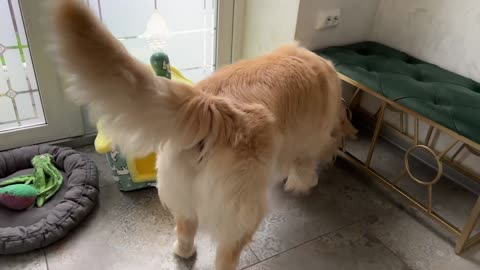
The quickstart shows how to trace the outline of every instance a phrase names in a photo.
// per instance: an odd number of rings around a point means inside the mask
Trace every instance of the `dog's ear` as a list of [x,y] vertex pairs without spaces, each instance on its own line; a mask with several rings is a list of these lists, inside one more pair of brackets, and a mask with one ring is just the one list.
[[348,119],[344,119],[346,120],[341,121],[340,127],[341,131],[343,137],[347,139],[355,139],[358,132],[358,131]]
[[340,117],[338,126],[337,127],[333,129],[331,136],[338,139],[340,138],[351,139],[355,139],[358,132],[358,130],[356,129],[348,118],[347,113],[346,111],[342,111],[339,116]]

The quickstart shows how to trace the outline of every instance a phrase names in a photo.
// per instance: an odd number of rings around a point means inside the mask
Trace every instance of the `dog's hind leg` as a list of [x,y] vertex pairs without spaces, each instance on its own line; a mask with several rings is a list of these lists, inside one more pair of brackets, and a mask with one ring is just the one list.
[[239,262],[240,256],[243,249],[251,240],[253,233],[247,233],[237,241],[232,243],[229,241],[224,242],[220,241],[217,247],[216,258],[216,270],[233,270],[237,269]]
[[186,218],[176,217],[176,225],[175,230],[177,235],[177,239],[174,245],[174,251],[176,255],[185,258],[189,258],[195,254],[195,250],[194,241],[198,226],[198,222],[196,218]]
[[194,205],[192,191],[192,184],[195,180],[195,174],[189,159],[191,153],[184,151],[180,151],[168,144],[158,150],[157,157],[157,188],[160,200],[164,206],[166,206],[175,218],[176,225],[175,230],[177,235],[177,239],[174,245],[174,253],[183,258],[189,258],[195,254],[194,239],[197,231],[198,221]]
[[308,192],[311,188],[317,185],[318,181],[318,176],[316,170],[317,163],[316,159],[308,158],[297,158],[293,163],[289,171],[289,175],[284,187],[286,191],[302,194]]

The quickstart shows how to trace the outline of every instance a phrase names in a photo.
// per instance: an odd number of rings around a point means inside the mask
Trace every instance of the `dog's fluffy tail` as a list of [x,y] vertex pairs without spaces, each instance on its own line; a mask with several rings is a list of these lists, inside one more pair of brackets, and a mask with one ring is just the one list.
[[81,105],[88,105],[101,122],[106,134],[126,152],[142,154],[154,150],[161,144],[168,140],[174,140],[182,147],[188,148],[200,143],[204,146],[222,139],[231,139],[238,127],[238,123],[244,112],[227,100],[200,92],[190,86],[155,76],[149,67],[134,59],[122,45],[90,11],[84,4],[77,0],[64,0],[55,2],[52,11],[54,42],[54,52],[61,69],[72,76],[67,93]]

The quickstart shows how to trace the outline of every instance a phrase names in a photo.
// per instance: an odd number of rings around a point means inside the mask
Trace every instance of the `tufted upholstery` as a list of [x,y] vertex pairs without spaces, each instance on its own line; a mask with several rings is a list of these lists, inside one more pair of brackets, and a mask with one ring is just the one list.
[[480,83],[474,81],[443,69],[437,66],[410,56],[404,53],[375,42],[364,42],[340,47],[332,47],[315,51],[318,54],[332,61],[340,73],[364,85],[390,99],[413,110],[434,121],[480,144]]

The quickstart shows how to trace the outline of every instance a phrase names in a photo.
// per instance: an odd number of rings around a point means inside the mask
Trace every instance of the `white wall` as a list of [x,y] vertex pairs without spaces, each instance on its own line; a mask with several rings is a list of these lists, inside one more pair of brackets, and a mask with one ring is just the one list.
[[[311,49],[315,49],[335,45],[347,44],[366,40],[370,35],[376,12],[378,6],[379,0],[301,0],[298,14],[297,27],[295,37],[303,46]],[[332,9],[335,8],[341,8],[341,23],[336,27],[319,31],[315,30],[315,26],[317,19],[317,15],[320,10]]]
[[297,20],[298,10],[300,0],[236,0],[239,1],[244,1],[243,34],[242,58],[252,58],[268,52],[280,45],[294,40]]
[[[462,0],[458,1],[444,0],[321,0],[301,0],[298,12],[298,17],[295,38],[305,46],[312,49],[357,42],[367,40],[373,40],[401,50],[447,69],[476,80],[480,82],[480,27],[480,0]],[[318,11],[333,8],[340,8],[342,13],[342,21],[338,27],[317,31],[313,28],[316,22]]]
[[457,1],[447,0],[380,0],[377,16],[370,37],[371,39],[401,50],[427,61],[475,80],[480,81],[480,0],[461,0]]

